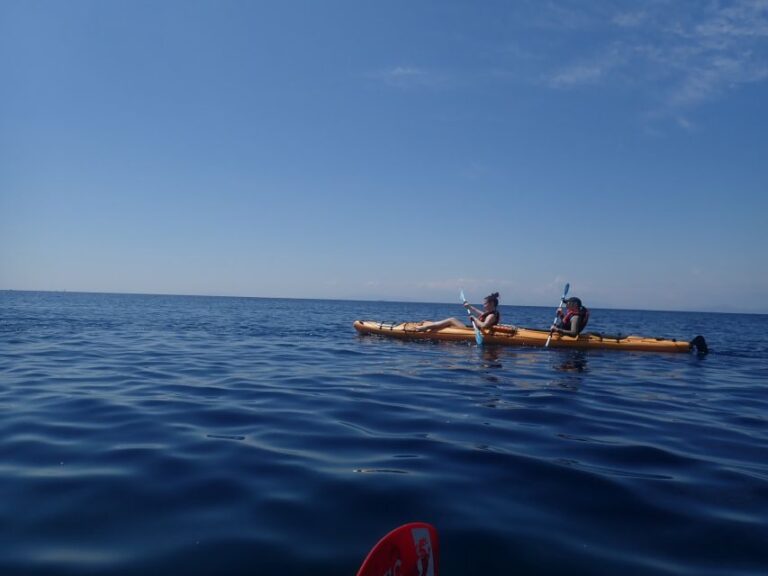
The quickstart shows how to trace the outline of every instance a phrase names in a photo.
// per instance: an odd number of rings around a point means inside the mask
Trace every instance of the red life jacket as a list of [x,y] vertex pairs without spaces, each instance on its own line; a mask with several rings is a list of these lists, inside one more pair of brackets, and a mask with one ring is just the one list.
[[492,327],[500,323],[500,312],[497,310],[495,310],[490,312],[486,312],[480,315],[480,322],[484,322],[487,317],[491,315],[495,315],[495,320],[491,322],[491,323],[488,327]]
[[571,330],[571,318],[578,315],[580,319],[578,333],[581,333],[587,324],[589,319],[589,310],[585,307],[581,306],[578,310],[568,310],[566,314],[562,320],[562,325],[563,329],[567,330]]

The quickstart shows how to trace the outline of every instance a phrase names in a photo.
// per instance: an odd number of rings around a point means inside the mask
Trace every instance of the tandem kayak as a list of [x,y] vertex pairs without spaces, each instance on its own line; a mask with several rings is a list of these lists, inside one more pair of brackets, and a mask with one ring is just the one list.
[[[705,339],[701,336],[697,336],[690,341],[629,335],[608,335],[593,332],[581,334],[575,337],[553,334],[549,346],[553,348],[604,349],[635,351],[686,352],[696,351],[701,354],[706,354],[708,349]],[[356,320],[352,326],[361,334],[374,334],[406,340],[431,340],[469,342],[476,340],[472,327],[458,328],[452,327],[421,332],[416,330],[423,322],[386,323],[381,322]],[[549,330],[540,330],[518,327],[499,325],[492,328],[483,330],[483,341],[488,344],[519,346],[544,347],[550,334]]]

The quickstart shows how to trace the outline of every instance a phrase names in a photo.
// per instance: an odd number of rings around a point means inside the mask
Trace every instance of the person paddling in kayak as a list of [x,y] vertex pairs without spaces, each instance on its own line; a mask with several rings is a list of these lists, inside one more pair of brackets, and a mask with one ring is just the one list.
[[564,313],[558,308],[557,315],[559,319],[553,331],[563,335],[576,337],[583,331],[589,319],[589,310],[583,306],[581,300],[576,297],[571,297],[564,300],[566,307],[566,312]]
[[[490,328],[500,323],[501,316],[498,307],[499,292],[486,296],[482,310],[475,307],[465,301],[463,305],[470,313],[470,322],[480,329]],[[434,322],[426,322],[414,329],[419,332],[438,330],[448,327],[464,328],[468,327],[463,322],[453,317]]]

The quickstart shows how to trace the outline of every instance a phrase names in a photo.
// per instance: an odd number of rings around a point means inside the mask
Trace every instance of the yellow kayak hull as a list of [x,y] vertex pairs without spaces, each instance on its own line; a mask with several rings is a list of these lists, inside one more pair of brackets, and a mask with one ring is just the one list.
[[[699,336],[690,341],[684,341],[672,339],[635,336],[608,336],[595,333],[588,333],[573,337],[553,333],[549,346],[553,348],[604,349],[635,351],[676,352],[689,352],[695,349],[703,353],[707,352],[706,344],[703,337]],[[371,321],[356,320],[352,326],[361,334],[373,334],[406,340],[436,340],[443,341],[472,342],[476,339],[472,327],[459,328],[449,327],[438,330],[416,331],[424,322],[406,322],[397,324]],[[500,325],[483,331],[484,344],[516,346],[544,347],[550,331]]]

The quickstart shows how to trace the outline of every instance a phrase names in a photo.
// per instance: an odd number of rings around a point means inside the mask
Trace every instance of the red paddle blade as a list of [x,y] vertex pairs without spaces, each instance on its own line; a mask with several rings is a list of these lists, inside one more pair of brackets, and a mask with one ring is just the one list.
[[432,526],[425,523],[417,522],[403,525],[395,529],[381,539],[369,553],[358,572],[356,576],[439,576],[439,544],[437,530]]

